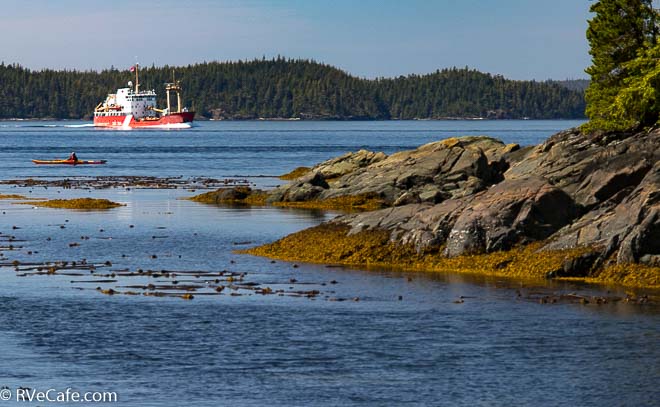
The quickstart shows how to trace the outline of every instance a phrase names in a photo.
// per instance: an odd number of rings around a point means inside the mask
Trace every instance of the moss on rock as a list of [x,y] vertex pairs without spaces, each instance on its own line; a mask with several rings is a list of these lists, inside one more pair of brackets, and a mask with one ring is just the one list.
[[[385,206],[382,200],[372,195],[366,195],[348,196],[344,196],[322,200],[315,199],[307,201],[293,202],[284,201],[271,203],[272,206],[311,209],[338,210],[349,212],[372,210],[383,208]],[[223,188],[194,196],[186,199],[197,202],[209,204],[252,205],[257,205],[262,206],[267,204],[268,193],[261,190],[255,190],[248,187],[234,187],[232,188]]]
[[637,287],[660,288],[660,267],[634,263],[629,263],[625,264],[614,264],[606,267],[600,271],[592,278],[586,278],[585,281],[592,282]]
[[260,190],[254,190],[249,187],[241,186],[242,187],[224,188],[208,192],[188,198],[187,199],[192,201],[209,204],[222,204],[245,205],[265,205],[267,194]]
[[312,168],[306,167],[298,167],[286,174],[280,175],[278,178],[282,180],[294,180],[308,173],[311,169]]
[[337,210],[346,212],[365,211],[380,209],[386,206],[383,200],[376,197],[370,194],[362,195],[350,195],[331,198],[321,200],[317,199],[307,201],[293,202],[274,202],[273,206],[314,209]]
[[83,198],[78,198],[74,199],[61,199],[42,201],[20,202],[20,204],[27,204],[35,206],[54,208],[71,209],[96,210],[109,209],[125,205],[105,199]]

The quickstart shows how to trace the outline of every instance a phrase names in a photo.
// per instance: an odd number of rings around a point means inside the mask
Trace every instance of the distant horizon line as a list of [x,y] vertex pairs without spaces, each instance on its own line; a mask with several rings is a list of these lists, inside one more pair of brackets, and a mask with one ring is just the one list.
[[532,81],[539,82],[562,81],[572,81],[591,80],[587,77],[582,77],[558,79],[554,78],[540,79],[515,79],[507,77],[502,74],[483,71],[466,65],[461,67],[455,65],[450,67],[437,68],[435,71],[423,73],[411,73],[394,76],[384,77],[386,76],[370,77],[356,75],[338,66],[308,58],[292,58],[279,55],[268,59],[256,57],[251,59],[221,60],[214,60],[190,63],[186,65],[168,65],[170,64],[157,65],[153,62],[150,64],[141,64],[137,62],[124,69],[119,69],[113,65],[105,68],[89,68],[85,69],[75,68],[52,68],[48,67],[34,68],[22,65],[18,62],[12,62],[0,61],[0,66],[11,66],[25,69],[33,72],[58,71],[88,73],[100,73],[115,70],[120,72],[125,71],[129,71],[131,67],[137,64],[142,67],[153,68],[180,68],[214,63],[221,64],[244,63],[282,60],[286,62],[308,62],[330,67],[339,70],[348,75],[357,78],[367,80],[381,80],[396,79],[400,77],[423,76],[431,75],[444,70],[453,69],[467,69],[494,76],[500,76],[507,80],[518,81]]

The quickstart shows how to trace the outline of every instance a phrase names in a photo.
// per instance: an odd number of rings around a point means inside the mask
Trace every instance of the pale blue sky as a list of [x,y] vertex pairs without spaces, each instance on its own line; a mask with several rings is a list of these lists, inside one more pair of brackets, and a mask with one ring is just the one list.
[[336,66],[358,76],[373,78],[432,72],[445,67],[466,66],[515,79],[561,79],[586,77],[584,70],[590,63],[585,33],[591,0],[305,0],[104,0],[2,0],[3,11],[0,15],[0,59],[6,63],[17,62],[30,68],[100,69],[112,66],[127,69],[137,57],[142,65],[179,65],[205,61],[248,59],[280,55],[292,58],[310,58]]

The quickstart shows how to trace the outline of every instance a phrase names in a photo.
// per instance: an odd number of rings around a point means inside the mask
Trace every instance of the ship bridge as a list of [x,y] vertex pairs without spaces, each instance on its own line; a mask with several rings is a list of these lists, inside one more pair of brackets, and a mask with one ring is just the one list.
[[126,115],[130,114],[137,119],[157,115],[153,109],[156,107],[156,94],[154,90],[147,91],[135,92],[130,88],[121,88],[117,90],[116,99],[116,104],[122,107],[122,112]]

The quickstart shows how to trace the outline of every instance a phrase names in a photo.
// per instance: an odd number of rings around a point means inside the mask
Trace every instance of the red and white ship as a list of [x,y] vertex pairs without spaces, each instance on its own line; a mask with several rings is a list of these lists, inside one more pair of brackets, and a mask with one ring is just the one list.
[[[165,109],[156,108],[156,94],[154,90],[140,91],[138,71],[139,67],[137,65],[131,68],[136,75],[134,88],[132,82],[128,82],[128,87],[118,89],[115,94],[109,94],[104,102],[100,103],[94,110],[94,126],[112,128],[187,128],[191,126],[195,113],[182,106],[181,97],[181,87],[179,81],[174,80],[170,83],[166,83],[167,105]],[[177,99],[176,111],[172,110],[170,102],[170,92],[175,92]]]

